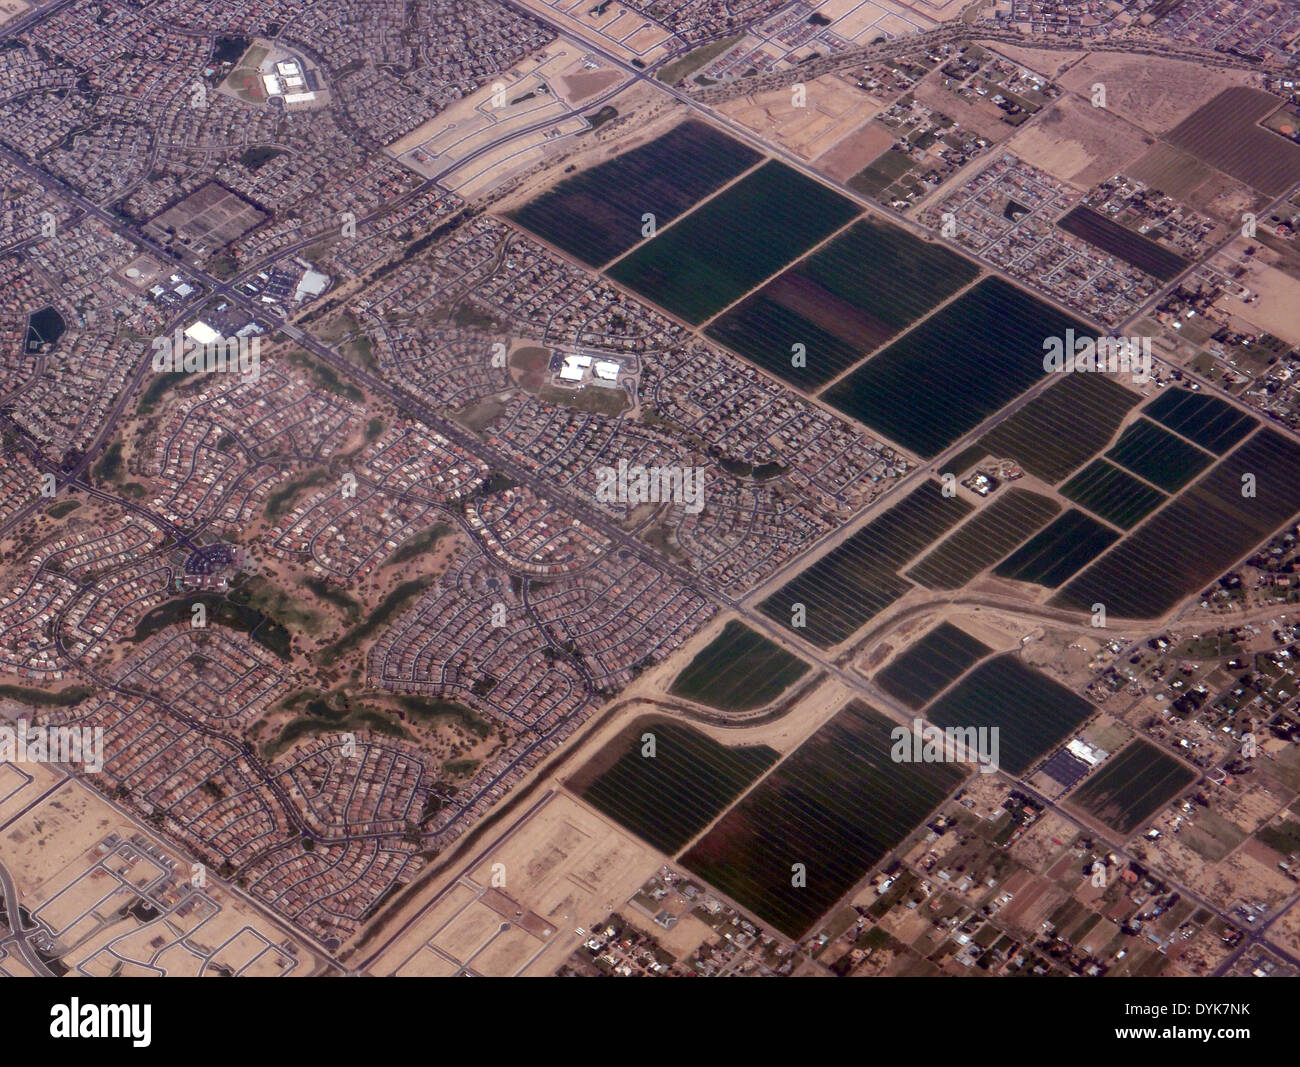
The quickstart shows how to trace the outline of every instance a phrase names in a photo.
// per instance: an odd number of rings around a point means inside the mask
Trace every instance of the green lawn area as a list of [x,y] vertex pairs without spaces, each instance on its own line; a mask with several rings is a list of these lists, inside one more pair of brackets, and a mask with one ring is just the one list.
[[746,36],[742,33],[703,45],[661,68],[657,75],[658,80],[671,86],[688,77],[720,56]]

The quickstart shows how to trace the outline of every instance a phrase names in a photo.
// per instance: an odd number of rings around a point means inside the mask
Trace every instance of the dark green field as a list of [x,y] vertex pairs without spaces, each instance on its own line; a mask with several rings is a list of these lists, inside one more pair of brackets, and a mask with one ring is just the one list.
[[1103,459],[1098,459],[1069,481],[1061,489],[1062,494],[1106,520],[1124,529],[1129,529],[1167,499],[1165,495]]
[[959,478],[972,469],[976,464],[987,456],[987,452],[982,443],[977,442],[961,451],[950,459],[944,465],[944,473],[950,473]]
[[[866,218],[805,260],[789,269],[713,323],[706,332],[765,369],[803,389],[819,387],[870,353],[978,276],[975,264],[937,244],[926,242],[893,225]],[[792,345],[805,346],[805,367],[792,366]]]
[[1107,457],[1167,492],[1173,493],[1185,486],[1213,462],[1213,457],[1147,419],[1140,419],[1125,430],[1114,447],[1106,453]]
[[976,662],[992,650],[953,624],[944,622],[928,633],[877,674],[876,681],[884,690],[914,710],[924,706]]
[[1000,766],[1014,775],[1021,775],[1043,754],[1091,716],[1096,709],[1086,700],[1008,654],[982,663],[927,709],[924,716],[932,723],[942,727],[997,727],[1000,732]]
[[[892,721],[856,701],[840,711],[729,811],[682,859],[683,866],[723,891],[789,937],[799,938],[919,825],[964,778],[964,770],[947,763],[900,764],[890,758]],[[792,886],[792,865],[805,865],[806,886]]]
[[[566,785],[590,804],[663,852],[673,854],[698,834],[746,788],[775,763],[779,754],[766,746],[725,746],[690,726],[655,716],[644,716],[631,723],[570,779]],[[646,733],[654,734],[655,756],[642,755]]]
[[1162,281],[1167,281],[1191,266],[1189,261],[1147,237],[1125,227],[1084,205],[1079,205],[1057,222],[1059,227]]
[[[1163,614],[1184,598],[1204,588],[1300,510],[1300,444],[1267,426],[1259,431],[1126,538],[1124,542],[1069,583],[1052,602],[1059,606],[1078,607],[1103,602],[1111,614],[1123,618],[1149,618]],[[1243,497],[1243,476],[1255,478],[1255,497]]]
[[[938,483],[929,480],[814,563],[760,604],[760,611],[821,647],[829,647],[843,641],[874,615],[883,610],[913,587],[899,575],[899,569],[973,509],[958,497],[944,498]],[[793,605],[804,604],[806,611],[806,629],[791,627]]]
[[1119,534],[1079,511],[1070,509],[995,568],[995,574],[1001,577],[1038,584],[1050,588],[1058,586],[1119,538]]
[[1257,423],[1256,419],[1216,396],[1172,387],[1168,387],[1144,408],[1143,413],[1173,431],[1212,452],[1222,455],[1244,438]]
[[594,267],[608,262],[642,240],[642,214],[653,213],[660,229],[758,161],[759,154],[703,122],[687,120],[658,138],[559,182],[555,187],[510,214],[514,221]]
[[614,264],[608,271],[609,276],[689,322],[697,324],[721,310],[852,219],[859,209],[850,201],[829,188],[776,161],[770,161]]
[[1138,395],[1105,375],[1087,373],[1063,375],[1061,382],[1049,388],[983,436],[979,444],[988,454],[1017,461],[1026,471],[1052,484],[1057,483],[1089,459],[1113,437],[1128,411],[1141,400]]
[[670,693],[727,711],[741,711],[760,707],[772,701],[809,670],[807,663],[739,621],[729,621],[719,636],[700,652],[672,683]]
[[1039,530],[1061,510],[1053,500],[1027,490],[1010,489],[986,506],[907,572],[907,577],[931,589],[960,589],[982,571],[1007,555],[1027,537]]
[[1067,327],[1086,334],[1086,326],[997,277],[989,276],[823,393],[823,399],[898,444],[929,460],[1043,378],[1044,337],[1063,336]]
[[1070,801],[1106,825],[1126,836],[1148,819],[1196,779],[1195,773],[1174,758],[1142,739],[1137,739],[1120,753],[1112,757],[1071,796]]

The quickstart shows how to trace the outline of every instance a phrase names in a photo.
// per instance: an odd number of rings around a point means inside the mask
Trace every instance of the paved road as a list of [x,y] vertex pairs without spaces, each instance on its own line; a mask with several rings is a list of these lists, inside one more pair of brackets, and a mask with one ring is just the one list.
[[[571,512],[633,554],[689,586],[702,589],[719,604],[739,612],[760,628],[788,640],[788,631],[724,594],[698,575],[660,557],[648,547],[585,502],[557,492],[507,456],[496,453],[470,432],[368,370],[358,367],[308,334],[250,304],[246,297],[232,289],[231,284],[189,267],[190,272],[198,275],[214,294],[229,299],[265,325],[284,330],[312,354],[339,372],[364,386],[375,395],[390,401],[462,447],[489,460],[496,469],[550,497],[558,497]],[[0,152],[14,165],[117,232],[150,251],[164,262],[173,261],[167,252],[123,221],[82,196],[70,187],[7,149],[0,148]],[[650,83],[693,109],[705,110],[713,121],[727,127],[735,135],[767,152],[783,157],[784,161],[822,182],[824,177],[811,171],[804,162],[785,152],[777,151],[737,124],[721,118],[704,107],[700,97],[665,86],[654,80],[651,72],[640,70],[595,47],[605,61],[629,74],[633,79]],[[808,656],[852,690],[866,697],[902,721],[910,721],[914,714],[908,709],[900,708],[858,675],[816,651]],[[74,481],[78,481],[95,454],[115,429],[125,405],[142,383],[150,366],[146,357],[136,366],[128,383],[92,445],[69,474]],[[6,872],[0,867],[0,880],[16,918],[16,892]],[[30,948],[21,933],[14,942],[33,966],[46,970],[38,961],[29,957]],[[880,214],[881,207],[841,187],[843,191],[860,204]],[[921,44],[917,38],[905,38],[896,43],[904,50],[914,50]],[[448,170],[457,169],[493,146],[480,149]],[[1040,797],[1046,806],[1083,827],[1050,802]],[[1210,907],[1183,887],[1178,887],[1186,896]],[[914,224],[895,213],[887,212],[911,228]],[[531,17],[550,22],[530,9],[522,9]],[[1032,793],[1024,784],[1006,776],[1018,788]],[[1025,43],[1021,37],[1003,43]],[[911,477],[922,477],[923,471],[919,468]],[[278,794],[277,801],[292,810]],[[512,135],[535,132],[535,128]],[[978,32],[980,40],[990,36]],[[1093,828],[1086,827],[1094,836],[1098,836]],[[933,605],[923,605],[918,610],[928,609]],[[616,95],[612,91],[601,100]],[[1262,929],[1252,942],[1264,934]],[[550,124],[538,123],[536,129]],[[42,13],[36,13],[29,23]],[[1030,398],[1022,397],[1021,404]],[[800,560],[806,562],[807,553]]]
[[14,947],[33,971],[42,977],[55,977],[54,972],[49,969],[36,953],[27,940],[28,936],[38,930],[34,925],[26,926],[22,920],[17,889],[8,871],[0,863],[0,889],[3,893],[6,911],[12,931],[11,935],[0,942],[0,947]]

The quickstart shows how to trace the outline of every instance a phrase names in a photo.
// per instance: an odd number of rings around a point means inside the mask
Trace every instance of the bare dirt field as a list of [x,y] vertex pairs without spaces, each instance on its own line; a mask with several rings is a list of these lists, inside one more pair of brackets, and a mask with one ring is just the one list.
[[387,946],[369,969],[375,974],[426,975],[459,971],[462,967],[483,975],[551,974],[580,943],[587,929],[621,906],[660,867],[664,858],[567,794],[559,791],[479,855],[456,881],[413,902],[401,918],[416,920]]
[[845,137],[831,149],[816,158],[815,165],[829,176],[841,182],[845,182],[864,169],[875,159],[890,148],[894,139],[892,132],[873,122],[868,122]]
[[31,5],[23,0],[0,0],[0,27],[8,23],[30,10]]
[[1212,170],[1208,179],[1186,196],[1186,203],[1200,213],[1227,222],[1235,228],[1240,225],[1242,213],[1249,211],[1259,211],[1268,201],[1268,197],[1256,192],[1244,184],[1216,170]]
[[737,98],[720,105],[719,112],[757,132],[801,158],[810,160],[825,152],[858,127],[875,111],[875,104],[863,105],[868,100],[862,92],[836,76],[826,75],[807,84],[803,106],[796,106],[793,91],[788,87]]
[[1258,265],[1240,282],[1249,286],[1259,298],[1252,303],[1246,304],[1228,295],[1220,301],[1221,305],[1230,306],[1233,314],[1248,321],[1257,327],[1292,344],[1300,344],[1300,281],[1272,266]]
[[548,149],[545,156],[538,154],[538,161],[519,183],[496,201],[495,210],[507,212],[530,200],[562,180],[657,138],[686,117],[683,108],[652,87],[635,82],[613,99],[613,104],[619,112],[619,118],[596,131],[563,141],[561,155],[554,155],[559,147]]
[[618,84],[624,76],[616,69],[573,73],[560,78],[563,94],[571,104],[580,105],[589,99]]
[[620,5],[604,5],[588,3],[574,3],[569,0],[523,0],[523,6],[530,8],[543,18],[557,23],[581,40],[596,44],[627,62],[637,57],[648,65],[661,57],[672,37],[667,30]]
[[1065,87],[1090,97],[1093,84],[1100,83],[1106,87],[1106,109],[1153,134],[1161,135],[1170,130],[1220,90],[1233,86],[1254,84],[1254,77],[1249,72],[1208,68],[1195,63],[1144,56],[1099,53],[1090,55],[1067,72],[1060,80]]
[[[0,840],[0,861],[12,876],[24,907],[52,932],[62,963],[71,973],[93,975],[313,974],[324,966],[307,944],[210,875],[196,888],[190,862],[122,815],[82,783],[41,764],[6,765],[26,782],[15,792],[16,779],[0,780],[0,820],[8,820]],[[141,894],[146,893],[158,914],[144,912]],[[0,973],[8,971],[12,958],[5,958]]]
[[1223,292],[1215,303],[1215,308],[1231,317],[1232,328],[1247,332],[1265,332],[1294,344],[1300,344],[1300,281],[1293,272],[1296,260],[1286,246],[1282,252],[1258,240],[1238,237],[1223,250],[1223,261],[1244,272],[1235,279],[1245,291],[1244,297],[1235,289]]
[[1066,97],[1059,101],[1033,125],[1028,125],[1009,142],[1007,147],[1024,161],[1080,188],[1086,188],[1125,169],[1153,143],[1152,138],[1134,126],[1076,97]]
[[1269,931],[1270,936],[1276,939],[1282,946],[1293,953],[1300,953],[1300,901],[1292,906],[1270,926]]

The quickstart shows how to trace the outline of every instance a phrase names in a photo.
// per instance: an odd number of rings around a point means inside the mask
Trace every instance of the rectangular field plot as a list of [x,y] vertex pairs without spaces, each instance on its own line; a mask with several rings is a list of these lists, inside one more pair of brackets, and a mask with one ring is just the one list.
[[997,277],[986,278],[823,393],[824,400],[924,459],[933,458],[1042,378],[1044,338],[1063,335],[1067,327],[1086,334],[1086,326]]
[[1051,484],[1057,483],[1090,458],[1112,438],[1129,410],[1141,400],[1140,396],[1105,375],[1089,373],[1065,375],[1060,383],[1049,388],[984,435],[979,445],[987,454],[1016,460],[1025,470]]
[[1209,454],[1191,445],[1147,419],[1140,419],[1125,430],[1114,447],[1106,453],[1107,457],[1167,492],[1177,492],[1212,463],[1213,459]]
[[[964,771],[948,763],[895,763],[890,754],[894,722],[856,701],[826,723],[717,823],[681,860],[687,869],[700,876],[788,936],[798,938],[923,821],[964,778]],[[807,886],[792,886],[792,864],[806,865]]]
[[[1300,509],[1300,446],[1274,429],[1263,428],[1130,535],[1125,541],[1070,582],[1052,602],[1058,606],[1085,607],[1100,601],[1114,617],[1139,619],[1159,616],[1227,570]],[[1251,475],[1256,495],[1243,497],[1245,475]]]
[[1070,509],[995,568],[995,574],[1001,577],[1038,584],[1048,588],[1055,588],[1117,540],[1121,535],[1074,508]]
[[[654,716],[643,716],[627,726],[567,782],[568,788],[588,803],[661,851],[672,854],[682,848],[780,758],[778,752],[764,745],[727,747],[688,725]],[[654,734],[654,756],[644,755],[644,734]]]
[[661,228],[760,160],[759,154],[701,121],[687,120],[658,138],[559,182],[556,186],[510,214],[514,221],[591,266],[608,262],[642,240],[643,213],[652,213]]
[[[846,639],[864,623],[905,594],[913,586],[897,573],[900,568],[972,510],[971,505],[956,497],[944,498],[938,482],[928,481],[816,561],[760,604],[762,612],[821,647],[830,647]],[[804,629],[791,626],[795,605],[803,605],[806,617]]]
[[1103,459],[1098,459],[1060,488],[1062,494],[1109,522],[1124,529],[1129,529],[1167,499],[1165,495]]
[[1189,261],[1154,241],[1123,226],[1087,207],[1081,205],[1066,214],[1057,224],[1063,230],[1163,281],[1167,281],[1180,273],[1190,265]]
[[927,709],[925,716],[930,722],[943,727],[995,727],[999,728],[1000,766],[1016,776],[1021,775],[1044,753],[1091,716],[1096,711],[1088,701],[1008,654],[982,663]]
[[961,588],[982,571],[1008,554],[1026,538],[1040,529],[1061,510],[1053,500],[1026,490],[1012,489],[986,506],[907,572],[907,577],[929,588],[946,590]]
[[[751,295],[709,327],[707,333],[770,372],[801,388],[815,388],[834,378],[977,277],[978,269],[973,263],[937,244],[927,243],[888,223],[864,218],[840,236]],[[792,366],[792,347],[804,345],[804,367]]]
[[760,707],[772,701],[810,669],[807,663],[739,621],[729,621],[721,634],[699,653],[677,677],[670,688],[671,693],[727,711],[740,711]]
[[1164,138],[1170,143],[1271,197],[1279,197],[1300,179],[1300,146],[1256,124],[1281,104],[1281,99],[1259,89],[1237,86],[1226,89],[1179,124]]
[[1110,760],[1070,797],[1070,803],[1082,809],[1106,825],[1126,836],[1132,832],[1195,780],[1196,774],[1176,759],[1144,740],[1138,739]]
[[1218,397],[1204,393],[1168,387],[1143,409],[1143,414],[1202,447],[1218,455],[1223,455],[1245,437],[1257,423],[1256,419]]
[[209,181],[147,223],[144,231],[156,241],[200,257],[219,250],[259,225],[270,216],[240,195],[214,181]]
[[859,210],[850,200],[779,162],[769,161],[620,260],[608,269],[609,276],[692,324],[698,324],[730,304],[853,218]]
[[921,708],[962,674],[973,664],[992,651],[987,646],[952,624],[944,622],[928,633],[876,675],[875,681],[887,692],[914,710]]

